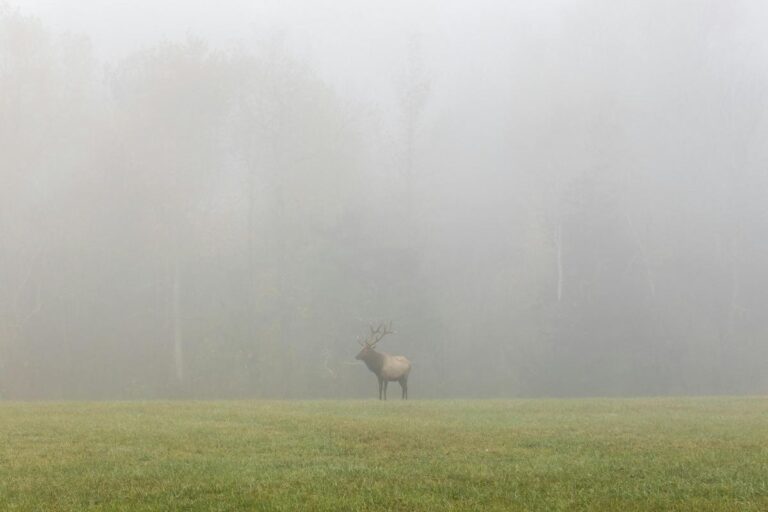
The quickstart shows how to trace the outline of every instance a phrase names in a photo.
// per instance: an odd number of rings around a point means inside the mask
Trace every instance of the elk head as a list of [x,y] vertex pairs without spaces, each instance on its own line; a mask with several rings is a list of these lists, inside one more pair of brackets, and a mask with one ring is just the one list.
[[369,327],[370,332],[365,339],[358,338],[358,342],[362,348],[355,358],[358,360],[365,360],[368,355],[372,352],[375,352],[373,347],[387,335],[395,332],[391,330],[391,321],[389,325],[381,323],[375,328],[372,326]]

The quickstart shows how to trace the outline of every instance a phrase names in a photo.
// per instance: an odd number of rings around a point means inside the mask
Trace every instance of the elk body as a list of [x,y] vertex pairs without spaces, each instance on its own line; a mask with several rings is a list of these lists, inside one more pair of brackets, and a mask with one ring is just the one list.
[[380,324],[375,330],[372,326],[367,340],[358,340],[362,348],[355,358],[362,361],[377,376],[379,385],[379,400],[386,400],[387,384],[392,381],[398,381],[402,389],[402,399],[407,399],[408,391],[407,381],[411,368],[411,363],[407,358],[376,351],[374,347],[385,336],[392,333],[391,326]]

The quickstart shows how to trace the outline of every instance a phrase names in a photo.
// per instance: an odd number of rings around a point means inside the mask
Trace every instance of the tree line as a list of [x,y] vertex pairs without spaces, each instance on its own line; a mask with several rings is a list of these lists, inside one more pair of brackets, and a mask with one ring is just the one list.
[[[468,131],[440,102],[440,81],[431,77],[419,38],[410,40],[395,88],[394,111],[381,111],[344,97],[276,37],[255,49],[218,50],[197,39],[159,44],[111,64],[98,61],[87,38],[53,33],[40,21],[6,8],[0,14],[0,394],[3,398],[310,397],[370,396],[367,371],[353,364],[357,336],[378,320],[393,320],[396,333],[383,344],[413,360],[411,396],[511,396],[761,392],[768,383],[768,321],[763,313],[768,291],[765,149],[757,142],[765,130],[764,73],[721,73],[729,47],[680,73],[677,68],[695,45],[679,49],[681,59],[652,64],[657,73],[639,80],[588,58],[574,60],[594,73],[570,74],[568,69],[546,67],[547,49],[509,82],[509,96],[493,104],[495,133]],[[457,116],[481,107],[468,101],[451,111]],[[701,88],[682,91],[693,79]]]

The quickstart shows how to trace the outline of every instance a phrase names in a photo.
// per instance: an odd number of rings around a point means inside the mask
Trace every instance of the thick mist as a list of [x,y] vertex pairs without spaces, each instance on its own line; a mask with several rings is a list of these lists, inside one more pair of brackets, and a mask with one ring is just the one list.
[[369,324],[390,319],[397,333],[380,342],[382,351],[405,355],[414,363],[408,389],[411,398],[456,397],[762,393],[768,390],[768,71],[768,10],[761,1],[485,2],[223,1],[209,7],[169,1],[114,5],[91,1],[58,4],[31,0],[0,3],[0,397],[7,399],[301,397],[374,397],[376,380],[354,357]]

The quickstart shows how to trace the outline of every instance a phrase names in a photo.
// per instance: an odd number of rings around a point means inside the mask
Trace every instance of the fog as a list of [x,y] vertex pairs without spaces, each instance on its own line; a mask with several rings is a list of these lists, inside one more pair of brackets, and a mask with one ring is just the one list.
[[17,0],[0,4],[0,397],[7,399],[317,398],[375,397],[376,378],[354,358],[370,324],[391,320],[395,331],[378,348],[412,360],[409,398],[580,396],[765,393],[768,389],[768,53],[768,8],[760,1],[311,1],[129,2]]

